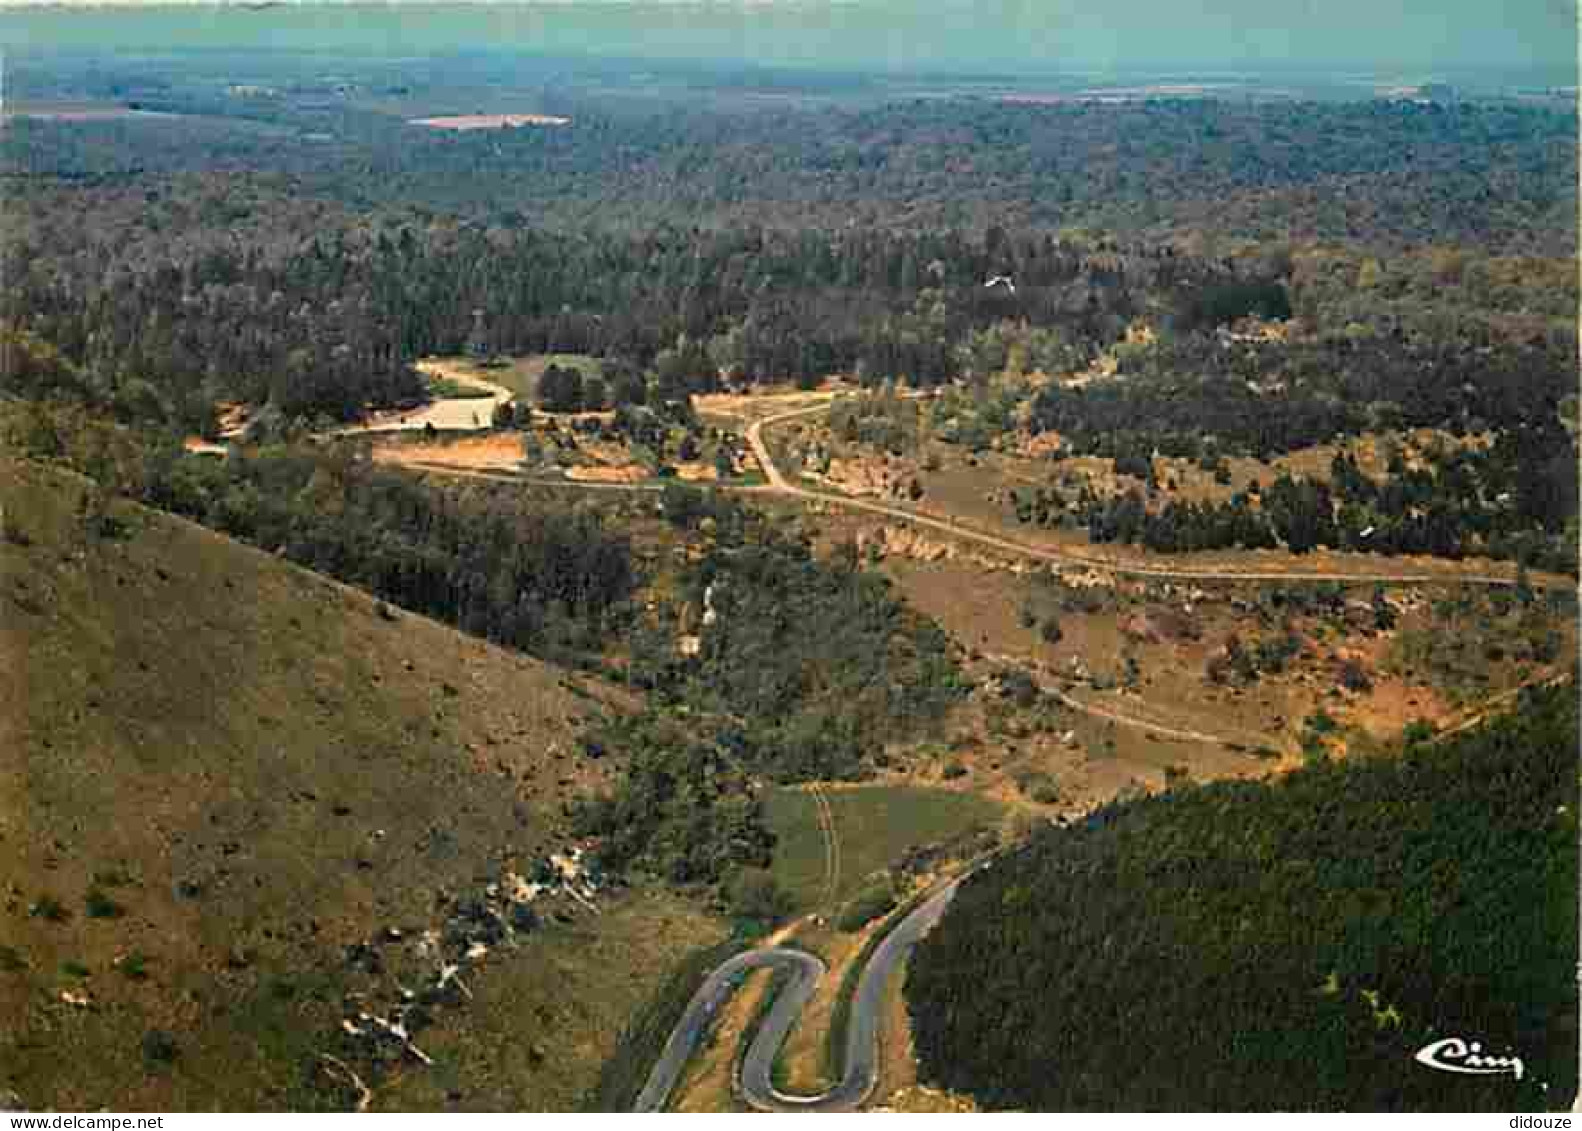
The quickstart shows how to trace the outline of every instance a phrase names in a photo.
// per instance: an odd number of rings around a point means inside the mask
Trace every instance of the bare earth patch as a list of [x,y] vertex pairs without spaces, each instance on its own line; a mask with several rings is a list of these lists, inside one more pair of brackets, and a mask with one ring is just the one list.
[[693,398],[694,407],[698,414],[730,417],[749,422],[785,412],[789,412],[825,403],[846,386],[836,379],[824,383],[816,390],[808,391],[770,387],[769,391],[756,391],[744,394],[716,393],[697,395]]
[[408,124],[425,126],[433,128],[456,130],[470,130],[525,126],[562,126],[570,124],[571,119],[564,117],[531,113],[512,114],[490,114],[442,116],[408,120]]
[[638,483],[648,478],[648,473],[641,466],[633,464],[618,466],[590,467],[576,467],[568,468],[565,473],[568,479],[583,482],[619,483]]
[[376,443],[371,450],[371,456],[376,463],[404,465],[420,464],[431,465],[437,464],[474,470],[514,470],[522,460],[521,438],[511,433],[492,433],[482,436],[461,438],[451,442],[433,443]]
[[26,117],[35,119],[78,123],[136,118],[149,119],[173,119],[181,116],[171,113],[137,109],[128,106],[60,105],[41,105],[10,110],[0,116],[4,118]]

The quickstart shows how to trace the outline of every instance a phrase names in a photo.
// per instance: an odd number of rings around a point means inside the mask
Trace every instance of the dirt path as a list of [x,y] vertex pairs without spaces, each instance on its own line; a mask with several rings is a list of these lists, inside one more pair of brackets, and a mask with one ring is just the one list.
[[[1206,581],[1301,582],[1338,582],[1358,584],[1460,584],[1513,586],[1514,575],[1387,572],[1335,572],[1331,571],[1203,569],[1140,565],[1015,541],[952,519],[940,518],[865,499],[812,490],[793,483],[775,466],[762,433],[766,426],[828,410],[828,403],[776,414],[756,421],[748,427],[747,440],[774,491],[799,498],[861,510],[921,526],[1017,555],[1063,565],[1099,570],[1121,576]],[[1534,579],[1534,586],[1547,583]]]
[[1183,741],[1225,745],[1246,745],[1247,739],[1171,727],[1111,711],[1099,706],[1085,703],[1055,687],[1043,684],[1042,689],[1053,696],[1066,707],[1087,715],[1120,725],[1160,735],[1167,738]]
[[[951,519],[935,517],[865,499],[805,488],[789,480],[773,461],[761,432],[765,426],[827,411],[832,401],[762,418],[748,426],[746,437],[768,481],[763,485],[715,484],[715,489],[750,494],[777,494],[817,503],[840,506],[935,530],[954,538],[976,543],[1017,556],[1064,566],[1102,571],[1119,576],[1167,580],[1277,583],[1334,582],[1349,584],[1514,586],[1515,577],[1496,574],[1314,571],[1302,569],[1255,570],[1182,568],[1177,566],[1148,566],[1025,543]],[[651,492],[662,490],[663,484],[645,483],[633,484],[533,478],[425,462],[408,466],[431,473],[516,483],[520,485]],[[1532,577],[1534,588],[1557,588],[1576,584],[1564,578]]]
[[825,879],[819,905],[821,910],[833,916],[839,880],[840,868],[839,840],[832,808],[828,798],[818,784],[810,784],[809,789],[815,803],[816,817],[825,842]]
[[[957,520],[933,516],[861,498],[806,488],[788,479],[773,460],[763,436],[764,427],[828,411],[839,398],[839,394],[811,405],[762,417],[749,424],[745,436],[768,482],[762,485],[719,485],[719,489],[780,495],[859,510],[933,530],[1014,555],[1066,566],[1103,571],[1119,576],[1171,580],[1287,583],[1302,582],[1335,582],[1353,584],[1454,584],[1488,586],[1514,586],[1514,575],[1447,573],[1313,571],[1302,569],[1196,569],[1169,565],[1151,566],[1020,542]],[[338,430],[335,435],[419,429],[432,421],[436,429],[471,430],[489,428],[494,405],[513,398],[509,390],[468,374],[443,361],[424,360],[417,366],[427,372],[491,392],[490,398],[441,400],[407,414],[385,414],[385,418]],[[413,465],[432,473],[515,482],[527,485],[656,492],[662,485],[535,479],[426,462]],[[1565,579],[1532,578],[1535,588],[1575,584]]]
[[1564,682],[1568,677],[1566,672],[1548,673],[1530,678],[1517,686],[1480,704],[1454,725],[1436,733],[1430,741],[1436,744],[1464,732],[1483,722],[1494,712],[1534,687],[1552,687]]
[[[1339,582],[1357,584],[1464,584],[1488,586],[1513,586],[1515,578],[1493,575],[1279,571],[1198,570],[1122,564],[1113,561],[1022,543],[951,520],[940,519],[872,501],[807,489],[789,481],[772,459],[762,433],[765,426],[828,411],[835,398],[757,419],[748,426],[746,437],[768,482],[762,486],[732,488],[746,492],[773,493],[865,511],[934,530],[1002,551],[1055,564],[1102,570],[1122,576],[1185,580],[1273,582]],[[1229,736],[1167,726],[1082,702],[1055,687],[1044,687],[1067,707],[1092,717],[1177,740],[1225,745],[1247,744],[1246,736]],[[436,473],[531,485],[631,491],[657,491],[660,485],[537,480],[425,463],[422,469]],[[814,790],[822,830],[827,825],[826,902],[831,904],[838,880],[838,845],[826,799]],[[1482,706],[1477,714],[1446,733],[1457,733],[1472,726],[1497,705],[1498,700]],[[1547,584],[1543,579],[1534,579],[1534,585]]]

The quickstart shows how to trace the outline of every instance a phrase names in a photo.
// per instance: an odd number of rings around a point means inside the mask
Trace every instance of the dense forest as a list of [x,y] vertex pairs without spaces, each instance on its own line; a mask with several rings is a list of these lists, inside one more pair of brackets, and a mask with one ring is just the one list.
[[[11,130],[9,167],[85,181],[159,177],[198,170],[233,174],[265,169],[299,178],[305,191],[361,208],[401,201],[490,222],[651,227],[657,214],[685,225],[836,228],[855,218],[865,226],[1147,230],[1203,225],[1257,239],[1356,240],[1395,247],[1438,241],[1510,253],[1563,254],[1575,247],[1575,116],[1555,110],[1481,103],[1152,101],[1123,105],[1019,103],[971,96],[855,106],[783,99],[781,109],[730,112],[687,100],[656,99],[646,106],[551,93],[555,113],[571,118],[569,127],[455,133],[414,127],[378,103],[326,90],[255,98],[218,89],[181,91],[166,85],[134,97],[141,109],[183,116],[72,125],[22,119]],[[88,76],[102,87],[113,65]]]
[[[836,371],[937,385],[962,371],[955,343],[980,327],[1018,318],[1057,330],[1083,350],[1107,342],[1148,306],[1169,306],[1200,282],[1237,277],[1234,265],[1176,255],[1169,249],[1023,233],[844,231],[690,230],[659,220],[643,235],[475,225],[398,209],[359,219],[328,203],[301,208],[285,187],[202,182],[177,193],[53,188],[12,210],[0,311],[10,324],[45,338],[118,398],[200,431],[213,431],[213,405],[226,399],[271,405],[284,416],[348,418],[369,402],[393,402],[422,393],[408,360],[472,348],[507,354],[562,352],[614,357],[682,390],[702,391],[726,381],[817,380]],[[1015,269],[1020,282],[1014,294],[982,287],[985,276]]]
[[1556,412],[1563,397],[1575,393],[1575,333],[1560,330],[1515,341],[1501,339],[1475,323],[1463,326],[1385,325],[1374,330],[1342,329],[1294,342],[1226,344],[1214,335],[1178,334],[1125,354],[1125,379],[1077,389],[1045,388],[1032,404],[1033,427],[1057,432],[1077,454],[1199,456],[1209,452],[1265,458],[1365,430],[1442,427],[1455,434],[1532,428],[1539,443],[1544,429],[1564,436]]
[[[1106,807],[1071,828],[1053,829],[964,884],[946,918],[915,955],[906,992],[924,1073],[937,1083],[966,1091],[990,1107],[1041,1110],[1506,1110],[1567,1107],[1576,1074],[1577,687],[1571,684],[1528,692],[1512,713],[1440,744],[1410,744],[1396,756],[1313,765],[1276,781],[1215,783]],[[1458,1035],[1525,1062],[1523,1077],[1456,1077],[1414,1064],[1413,1053],[1434,1039]]]
[[[1207,377],[1228,367],[1207,331],[1244,313],[1296,317],[1334,333],[1286,360],[1234,361],[1266,378],[1332,367],[1390,374],[1428,367],[1419,382],[1454,387],[1464,370],[1493,397],[1479,371],[1536,365],[1540,397],[1574,338],[1575,274],[1546,266],[1575,243],[1574,117],[1501,105],[1150,103],[1130,106],[1020,105],[965,98],[823,111],[633,113],[579,105],[569,128],[435,132],[367,107],[324,108],[324,98],[242,98],[156,93],[144,108],[197,116],[67,123],[19,118],[6,135],[7,208],[0,220],[0,318],[45,337],[124,403],[209,432],[216,401],[270,402],[284,416],[347,418],[367,405],[421,396],[412,358],[471,347],[506,353],[592,353],[663,371],[697,390],[722,380],[814,380],[834,371],[934,385],[973,372],[966,346],[996,323],[1023,323],[1059,336],[1068,361],[1093,356],[1139,315],[1182,330],[1147,365]],[[1264,441],[1244,435],[1264,422],[1244,404],[1215,405],[1239,416],[1231,443],[1289,445],[1356,420],[1304,402]],[[1479,336],[1518,340],[1540,354],[1483,358]],[[1284,227],[1241,220],[1237,207],[1283,216]],[[1109,431],[1105,404],[1092,404],[1088,431]],[[1477,405],[1451,404],[1445,420],[1480,414]],[[1199,422],[1184,418],[1159,427],[1183,435]],[[981,285],[998,274],[1014,278],[1014,289]]]

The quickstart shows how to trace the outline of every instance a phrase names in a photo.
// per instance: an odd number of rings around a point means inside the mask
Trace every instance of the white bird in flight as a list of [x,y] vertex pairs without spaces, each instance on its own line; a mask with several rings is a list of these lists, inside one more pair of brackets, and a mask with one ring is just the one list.
[[997,275],[987,280],[984,286],[986,290],[1002,284],[1008,289],[1011,294],[1015,294],[1015,288],[1013,280],[1010,276],[1002,275]]

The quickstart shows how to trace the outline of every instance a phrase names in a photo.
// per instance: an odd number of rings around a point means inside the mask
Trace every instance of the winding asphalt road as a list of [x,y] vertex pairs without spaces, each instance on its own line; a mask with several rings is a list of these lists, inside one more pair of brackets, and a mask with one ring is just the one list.
[[633,1109],[639,1112],[663,1111],[686,1064],[703,1039],[720,1007],[729,999],[747,973],[757,969],[789,970],[793,980],[782,990],[743,1057],[736,1082],[741,1095],[755,1109],[778,1112],[833,1112],[854,1110],[869,1097],[878,1079],[878,1037],[882,996],[890,977],[943,915],[963,876],[942,886],[902,919],[875,948],[862,972],[850,1009],[842,1080],[822,1094],[803,1096],[785,1094],[774,1087],[773,1063],[790,1030],[828,970],[818,957],[803,951],[780,947],[749,951],[732,957],[712,972],[691,1000],[657,1060]]

